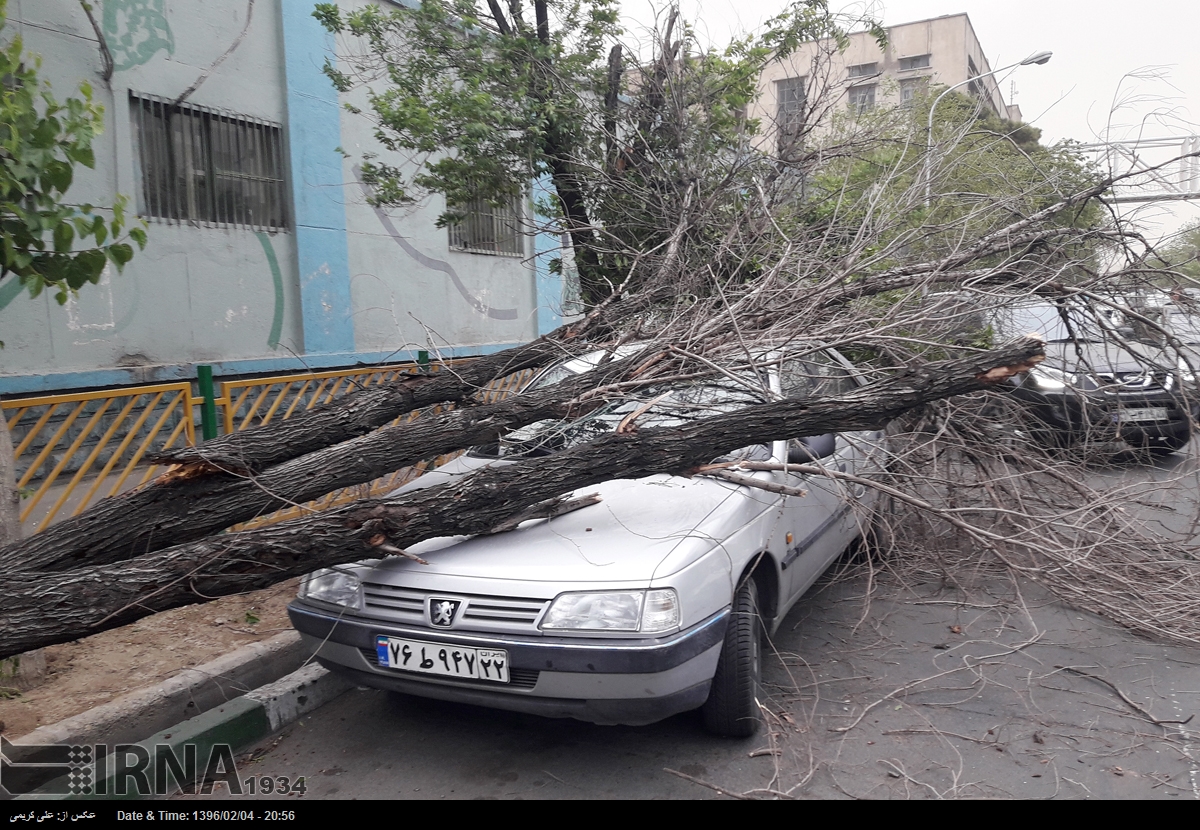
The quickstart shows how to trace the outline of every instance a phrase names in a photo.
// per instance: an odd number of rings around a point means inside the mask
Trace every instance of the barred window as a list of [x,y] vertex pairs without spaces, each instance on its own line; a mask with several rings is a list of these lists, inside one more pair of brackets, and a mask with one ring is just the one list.
[[782,129],[794,128],[803,124],[805,118],[806,100],[805,78],[786,78],[776,82],[776,89],[778,105],[778,124]]
[[853,112],[862,113],[869,111],[874,107],[875,99],[876,85],[866,85],[862,86],[852,87],[849,91],[850,108]]
[[856,65],[852,65],[848,67],[848,77],[852,78],[873,76],[878,72],[877,67],[877,63],[873,62]]
[[901,103],[905,105],[911,105],[916,98],[926,93],[928,88],[928,78],[914,78],[901,81],[899,90]]
[[907,57],[899,59],[899,67],[900,71],[904,71],[930,67],[930,63],[931,55],[925,54],[916,56]]
[[285,229],[288,221],[281,126],[268,122],[186,104],[175,107],[170,100],[130,94],[130,108],[141,174],[140,213],[145,216],[183,223]]
[[449,245],[451,249],[505,256],[524,256],[525,251],[524,236],[522,228],[524,197],[519,195],[511,197],[505,204],[493,205],[483,199],[475,200],[461,208],[462,220],[449,224]]

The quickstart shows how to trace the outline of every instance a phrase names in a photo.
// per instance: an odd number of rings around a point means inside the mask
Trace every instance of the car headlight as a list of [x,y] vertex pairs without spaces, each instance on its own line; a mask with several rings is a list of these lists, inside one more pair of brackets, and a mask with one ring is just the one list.
[[554,600],[542,620],[541,628],[545,630],[594,630],[657,633],[678,627],[680,618],[678,596],[674,589],[657,589],[645,591],[587,592],[562,594]]
[[1074,377],[1058,369],[1039,365],[1030,370],[1029,374],[1035,385],[1040,389],[1047,391],[1058,391],[1074,385]]
[[361,608],[360,581],[356,576],[344,571],[333,569],[322,569],[307,576],[301,583],[299,594],[301,598],[353,608]]
[[1181,355],[1178,359],[1178,368],[1180,379],[1186,383],[1193,383],[1197,380],[1195,373],[1187,361]]

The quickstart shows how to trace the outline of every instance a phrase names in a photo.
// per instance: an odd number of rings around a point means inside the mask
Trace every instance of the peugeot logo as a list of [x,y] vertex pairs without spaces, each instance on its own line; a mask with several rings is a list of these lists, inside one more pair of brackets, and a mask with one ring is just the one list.
[[429,606],[430,623],[435,627],[447,628],[452,626],[463,603],[459,600],[444,598],[431,598]]

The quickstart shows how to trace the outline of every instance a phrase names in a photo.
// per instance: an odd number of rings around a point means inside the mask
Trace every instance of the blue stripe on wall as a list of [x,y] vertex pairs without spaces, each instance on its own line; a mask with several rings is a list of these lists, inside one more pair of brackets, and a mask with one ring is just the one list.
[[[0,397],[54,394],[69,391],[191,380],[196,378],[195,364],[174,364],[30,375],[0,377]],[[313,355],[301,357],[250,359],[210,362],[218,379],[244,375],[275,374],[329,370],[381,364],[417,362],[419,350],[398,350],[388,352],[352,353]],[[518,343],[501,343],[479,346],[467,346],[442,349],[434,358],[460,358],[490,354],[522,344]]]
[[[550,260],[562,256],[562,248],[559,234],[550,220],[535,211],[534,218],[538,228],[534,238],[534,258],[537,313],[537,332],[540,337],[561,326],[563,322],[563,278],[561,273],[555,274],[550,272]],[[532,191],[534,202],[556,198],[549,175],[544,175],[533,182]]]
[[341,145],[340,110],[337,92],[322,70],[326,57],[333,58],[333,39],[312,15],[314,0],[282,0],[283,40],[287,87],[287,123],[291,168],[294,217],[305,353],[309,355],[353,352],[355,348],[344,199],[342,157],[337,148]]

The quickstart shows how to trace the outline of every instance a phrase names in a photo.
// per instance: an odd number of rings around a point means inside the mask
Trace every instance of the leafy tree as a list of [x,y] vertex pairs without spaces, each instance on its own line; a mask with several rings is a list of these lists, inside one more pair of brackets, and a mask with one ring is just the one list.
[[702,50],[690,29],[672,12],[656,39],[651,60],[629,61],[621,44],[616,0],[533,0],[531,8],[519,0],[502,5],[496,0],[423,0],[418,8],[385,10],[373,5],[348,13],[331,3],[318,4],[315,15],[331,32],[352,36],[360,50],[326,71],[340,91],[376,82],[366,96],[382,147],[417,159],[408,168],[369,157],[361,167],[365,181],[374,186],[376,204],[404,204],[433,191],[444,195],[449,206],[440,223],[454,222],[464,206],[481,199],[498,205],[523,192],[531,179],[548,174],[555,190],[555,202],[540,208],[561,220],[570,236],[584,300],[592,305],[608,295],[613,281],[625,280],[649,251],[670,256],[684,233],[701,241],[705,232],[687,221],[699,204],[708,212],[726,205],[734,213],[752,190],[756,168],[763,160],[750,143],[759,126],[745,117],[764,66],[813,38],[845,36],[824,0],[799,0],[769,23],[760,35],[737,40],[723,50]]
[[[25,54],[20,36],[0,47],[0,266],[0,279],[11,279],[15,275],[35,298],[47,287],[54,287],[60,305],[85,284],[97,282],[108,262],[121,269],[135,254],[130,241],[144,249],[146,238],[143,227],[128,227],[124,197],[116,198],[107,218],[90,204],[74,205],[65,201],[77,166],[94,168],[93,139],[103,128],[103,108],[93,101],[91,88],[86,82],[79,86],[79,96],[57,101],[48,83],[39,79],[40,58]],[[0,37],[6,22],[6,0],[0,0]]]
[[[942,90],[935,87],[904,105],[877,108],[863,113],[846,112],[835,117],[824,143],[850,149],[817,170],[807,184],[804,200],[797,204],[798,223],[852,246],[871,217],[889,216],[890,226],[875,226],[874,250],[888,250],[891,257],[864,261],[864,271],[892,268],[900,255],[930,257],[956,249],[963,239],[992,233],[1022,217],[1029,216],[1095,184],[1100,178],[1069,141],[1048,147],[1041,144],[1039,129],[1000,118],[969,95],[953,92],[937,103],[932,136],[926,136],[930,108]],[[1091,200],[1076,210],[1060,212],[1052,221],[1061,226],[1079,230],[1097,227],[1103,218],[1100,206]],[[1063,258],[1078,261],[1080,248],[1061,249]]]
[[1169,242],[1160,248],[1159,255],[1167,270],[1174,273],[1164,276],[1163,283],[1173,286],[1181,282],[1188,283],[1187,287],[1195,287],[1200,280],[1200,221],[1185,227],[1175,234]]

